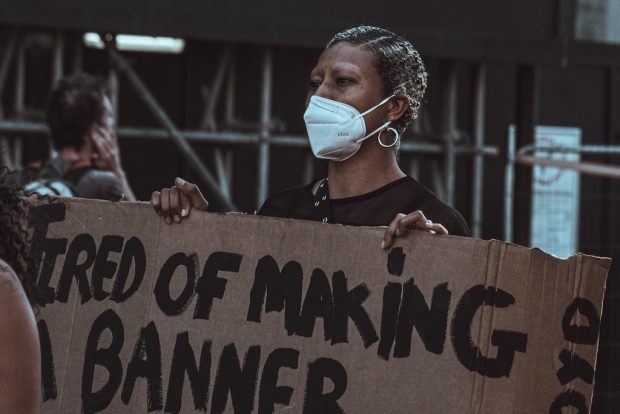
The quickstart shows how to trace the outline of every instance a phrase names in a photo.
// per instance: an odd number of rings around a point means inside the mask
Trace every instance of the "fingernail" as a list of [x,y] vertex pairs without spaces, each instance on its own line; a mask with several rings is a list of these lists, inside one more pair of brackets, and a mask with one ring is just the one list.
[[182,209],[181,212],[181,217],[186,217],[187,213],[187,210],[186,209]]
[[385,249],[385,241],[382,241],[381,246],[382,249]]
[[186,181],[179,177],[176,178],[176,183],[179,185],[185,185]]
[[175,215],[174,214],[173,219],[175,223],[179,223],[181,222],[181,218],[177,215]]

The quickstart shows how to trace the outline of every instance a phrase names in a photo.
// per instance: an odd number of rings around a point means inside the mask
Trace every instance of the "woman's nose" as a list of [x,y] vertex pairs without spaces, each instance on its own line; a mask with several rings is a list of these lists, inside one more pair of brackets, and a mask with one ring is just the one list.
[[322,82],[312,94],[312,95],[321,97],[329,99],[334,99],[333,95],[332,90],[327,82]]

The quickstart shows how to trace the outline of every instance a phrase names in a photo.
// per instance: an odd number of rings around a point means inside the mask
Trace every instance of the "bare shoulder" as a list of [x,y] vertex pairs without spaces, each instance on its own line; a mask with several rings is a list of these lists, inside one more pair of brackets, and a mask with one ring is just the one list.
[[0,293],[2,300],[0,300],[0,307],[10,306],[13,307],[17,303],[14,301],[20,302],[24,301],[29,306],[27,298],[23,290],[20,282],[13,270],[5,261],[0,258]]
[[4,395],[0,400],[0,412],[9,412],[32,413],[38,412],[40,404],[40,351],[36,321],[28,300],[19,280],[9,265],[0,259],[0,350],[0,389],[5,390]]

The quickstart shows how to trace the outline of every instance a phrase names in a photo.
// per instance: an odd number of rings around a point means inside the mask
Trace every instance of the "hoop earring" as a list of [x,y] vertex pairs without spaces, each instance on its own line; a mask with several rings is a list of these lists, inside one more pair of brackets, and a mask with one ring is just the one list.
[[[377,137],[378,142],[382,147],[386,148],[390,148],[394,147],[398,143],[400,139],[400,135],[397,130],[391,127],[389,127],[380,131]],[[394,140],[391,144],[387,145],[382,142],[381,137],[382,132],[387,131],[385,130],[392,132],[395,136]]]

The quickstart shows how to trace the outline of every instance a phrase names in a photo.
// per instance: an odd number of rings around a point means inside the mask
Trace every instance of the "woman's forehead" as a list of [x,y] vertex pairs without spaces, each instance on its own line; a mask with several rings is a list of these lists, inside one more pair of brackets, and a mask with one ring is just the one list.
[[331,70],[336,70],[359,71],[361,75],[371,71],[376,71],[374,64],[374,56],[372,52],[363,48],[359,45],[354,45],[344,42],[339,42],[323,51],[318,60],[313,72]]

